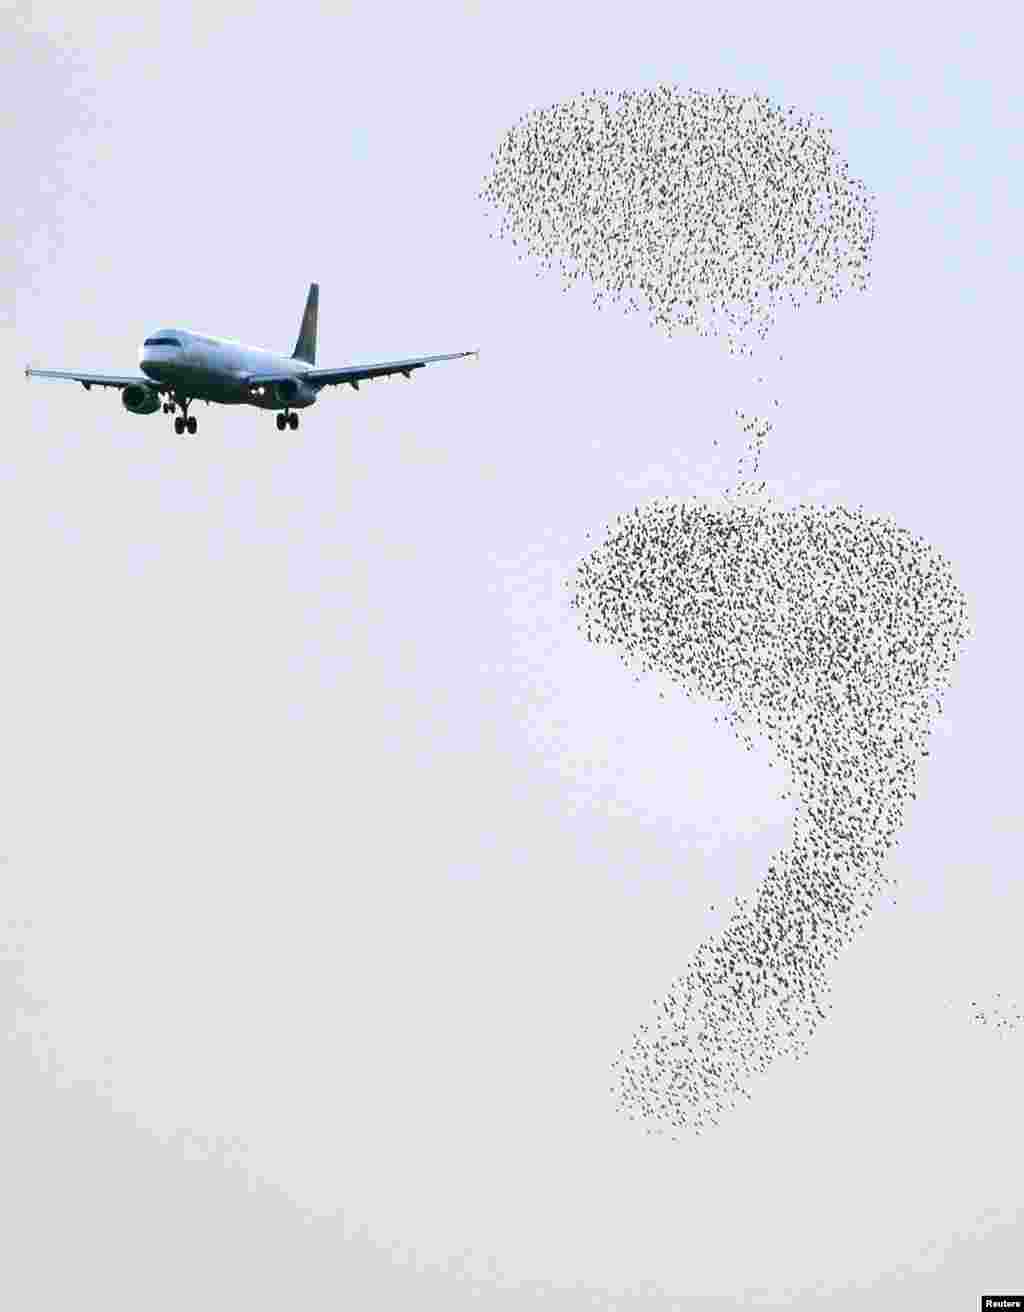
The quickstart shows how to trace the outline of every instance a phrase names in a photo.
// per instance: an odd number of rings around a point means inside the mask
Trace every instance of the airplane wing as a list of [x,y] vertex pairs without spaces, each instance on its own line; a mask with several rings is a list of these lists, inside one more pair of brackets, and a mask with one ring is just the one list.
[[121,376],[38,369],[26,366],[26,377],[36,377],[79,382],[88,390],[94,385],[121,388],[137,385],[142,385],[161,391],[161,385],[142,375],[134,376]]
[[[413,358],[404,360],[360,365],[349,365],[334,369],[309,369],[299,375],[306,382],[317,388],[339,384],[348,384],[357,390],[360,380],[374,379],[400,373],[410,378],[412,370],[420,368],[429,363],[480,355],[478,350]],[[249,385],[256,386],[282,381],[297,376],[292,374],[250,375],[246,380]]]

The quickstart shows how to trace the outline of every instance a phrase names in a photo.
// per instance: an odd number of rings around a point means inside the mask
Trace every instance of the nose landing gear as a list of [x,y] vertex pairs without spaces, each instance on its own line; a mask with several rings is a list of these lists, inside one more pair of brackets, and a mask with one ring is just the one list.
[[298,428],[299,416],[293,411],[287,411],[276,414],[276,423],[279,431],[283,431],[287,425],[294,431]]

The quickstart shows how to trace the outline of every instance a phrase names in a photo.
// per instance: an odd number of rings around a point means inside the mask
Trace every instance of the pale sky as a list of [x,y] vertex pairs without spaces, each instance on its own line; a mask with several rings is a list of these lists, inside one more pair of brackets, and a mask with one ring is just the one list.
[[[1021,192],[1017,41],[983,4],[946,26],[926,7],[713,7],[473,6],[192,5],[7,8],[1,32],[6,178],[2,347],[12,401],[3,458],[5,592],[2,973],[2,1303],[24,1309],[442,1307],[677,1308],[974,1307],[981,1293],[1024,1289],[1023,1031],[996,1035],[971,1022],[971,1001],[1024,997],[1019,776],[1019,418],[1014,396]],[[788,831],[777,771],[652,678],[639,683],[576,633],[563,582],[606,521],[647,497],[713,491],[727,483],[745,443],[733,411],[756,412],[766,394],[781,398],[760,464],[774,492],[887,512],[950,558],[975,624],[892,866],[902,885],[834,971],[834,1010],[800,1065],[781,1062],[718,1130],[675,1144],[614,1112],[609,1063],[723,914],[707,908],[753,888]],[[821,117],[880,212],[871,293],[793,314],[754,361],[730,359],[721,342],[664,336],[513,260],[475,199],[500,136],[525,112],[597,88],[661,83],[762,94]],[[290,352],[310,280],[320,282],[320,365],[481,348],[398,381],[326,391],[291,434],[258,409],[197,406],[199,440],[178,440],[166,415],[129,416],[112,391],[24,380],[23,365],[134,373],[142,337],[173,324]]]

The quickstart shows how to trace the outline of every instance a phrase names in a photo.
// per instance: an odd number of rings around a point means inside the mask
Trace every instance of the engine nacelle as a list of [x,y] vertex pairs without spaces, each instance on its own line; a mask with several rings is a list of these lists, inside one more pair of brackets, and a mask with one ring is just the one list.
[[270,385],[268,390],[272,405],[296,408],[302,408],[313,404],[317,398],[317,390],[300,379],[283,379]]
[[121,397],[123,405],[130,413],[142,415],[154,413],[161,405],[159,393],[153,389],[143,384],[133,384],[123,388]]

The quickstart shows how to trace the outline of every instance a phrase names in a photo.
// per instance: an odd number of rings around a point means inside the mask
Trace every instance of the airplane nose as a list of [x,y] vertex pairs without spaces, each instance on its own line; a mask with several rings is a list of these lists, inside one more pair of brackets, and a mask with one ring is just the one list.
[[161,367],[167,360],[170,353],[158,347],[145,347],[140,350],[139,360],[141,369],[152,377],[156,377],[160,373]]

